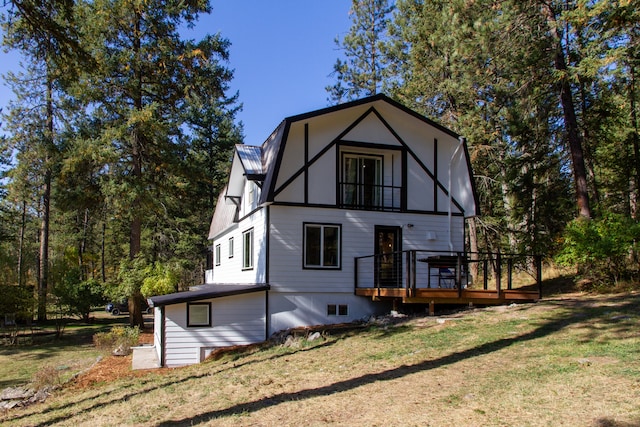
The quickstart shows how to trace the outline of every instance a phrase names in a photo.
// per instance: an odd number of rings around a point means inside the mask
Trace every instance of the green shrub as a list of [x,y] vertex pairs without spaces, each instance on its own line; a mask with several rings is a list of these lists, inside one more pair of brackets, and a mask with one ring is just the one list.
[[145,269],[145,277],[142,284],[141,291],[142,295],[146,297],[169,294],[169,293],[176,292],[179,280],[179,276],[174,269],[168,265],[157,262],[150,266]]
[[629,279],[638,274],[637,254],[640,237],[640,224],[625,216],[611,213],[599,219],[593,219],[579,218],[569,223],[565,231],[562,248],[555,260],[562,266],[577,266],[578,273],[581,278],[591,281],[597,286],[607,285],[607,283],[615,284],[620,280]]
[[104,332],[95,334],[93,338],[94,345],[99,349],[106,352],[111,353],[117,350],[118,353],[129,354],[132,347],[138,344],[140,330],[136,327],[114,326],[110,332]]

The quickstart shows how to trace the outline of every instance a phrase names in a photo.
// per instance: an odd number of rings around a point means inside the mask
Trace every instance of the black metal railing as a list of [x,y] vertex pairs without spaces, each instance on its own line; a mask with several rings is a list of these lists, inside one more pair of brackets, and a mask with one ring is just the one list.
[[542,257],[537,255],[489,253],[474,253],[422,250],[407,250],[407,251],[365,256],[355,258],[355,288],[406,288],[408,296],[415,289],[457,289],[460,295],[463,289],[472,289],[495,290],[499,295],[502,291],[515,289],[535,291],[542,297]]
[[401,211],[401,205],[402,187],[398,186],[379,185],[375,185],[351,183],[341,183],[339,185],[339,204],[341,208],[392,211]]

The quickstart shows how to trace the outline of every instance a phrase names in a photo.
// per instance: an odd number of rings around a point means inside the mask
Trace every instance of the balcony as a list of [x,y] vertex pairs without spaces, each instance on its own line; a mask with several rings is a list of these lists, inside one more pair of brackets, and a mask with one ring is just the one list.
[[340,208],[400,212],[402,209],[402,187],[398,186],[377,185],[340,182],[339,185],[339,204]]

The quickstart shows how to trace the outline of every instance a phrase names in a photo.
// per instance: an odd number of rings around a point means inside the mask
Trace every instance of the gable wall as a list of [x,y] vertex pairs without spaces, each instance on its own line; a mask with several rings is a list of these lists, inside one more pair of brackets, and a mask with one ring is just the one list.
[[[467,216],[475,214],[474,199],[464,149],[458,149],[460,143],[457,138],[384,102],[372,104],[383,119],[370,111],[359,123],[355,122],[370,108],[369,104],[292,123],[285,146],[277,180],[275,202],[288,203],[306,203],[331,206],[336,204],[336,186],[340,174],[336,164],[336,146],[332,147],[310,165],[306,185],[309,199],[305,200],[305,173],[301,171],[305,163],[305,139],[308,145],[307,160],[311,161],[319,153],[339,137],[340,144],[359,143],[403,147],[394,132],[414,155],[407,155],[407,210],[447,213],[449,209],[449,197],[445,189],[449,186],[449,169],[452,169],[451,177],[452,195],[464,209]],[[385,185],[401,185],[401,166],[395,167],[393,181],[389,176],[392,170],[389,166],[389,160],[385,158]],[[436,174],[440,185],[435,185],[434,179],[424,170],[422,164],[432,175]],[[454,204],[451,209],[454,214],[463,212]],[[392,157],[395,150],[387,150]],[[393,130],[388,129],[383,122],[387,123]]]

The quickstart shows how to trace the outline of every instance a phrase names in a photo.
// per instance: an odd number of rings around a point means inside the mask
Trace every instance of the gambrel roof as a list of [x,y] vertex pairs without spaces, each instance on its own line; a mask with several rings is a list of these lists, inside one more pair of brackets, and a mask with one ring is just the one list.
[[[262,188],[259,205],[281,202],[299,204],[291,201],[289,193],[304,188],[305,195],[310,184],[307,175],[312,168],[316,168],[316,174],[325,165],[330,152],[334,154],[338,146],[378,146],[397,151],[407,158],[411,165],[422,172],[419,181],[413,182],[412,192],[427,187],[434,196],[429,208],[419,207],[419,211],[439,214],[453,209],[453,214],[470,217],[478,215],[478,203],[466,143],[458,134],[408,108],[384,95],[380,94],[371,97],[285,118],[261,146],[237,145],[227,185],[224,194],[228,209],[229,200],[240,199],[246,179],[255,182]],[[210,238],[229,225],[229,216],[216,213],[213,218],[224,217],[225,223],[212,224]]]

